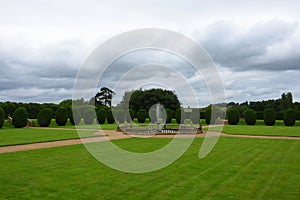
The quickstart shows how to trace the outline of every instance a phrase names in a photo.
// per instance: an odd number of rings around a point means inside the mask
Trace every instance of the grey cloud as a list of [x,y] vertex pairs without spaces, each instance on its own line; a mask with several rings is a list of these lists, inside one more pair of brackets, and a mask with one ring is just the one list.
[[268,54],[272,54],[272,46],[281,46],[280,52],[285,55],[285,51],[290,51],[290,49],[286,49],[286,43],[292,44],[294,41],[295,34],[298,28],[297,23],[288,23],[278,20],[268,20],[270,21],[261,22],[254,25],[247,29],[246,27],[241,27],[229,21],[218,21],[207,27],[206,31],[200,39],[200,43],[207,49],[208,53],[212,56],[213,60],[223,66],[231,68],[238,71],[245,70],[277,70],[300,69],[299,62],[300,52],[298,51],[296,46],[292,47],[296,53],[292,58],[289,56],[279,58],[277,57],[268,58]]

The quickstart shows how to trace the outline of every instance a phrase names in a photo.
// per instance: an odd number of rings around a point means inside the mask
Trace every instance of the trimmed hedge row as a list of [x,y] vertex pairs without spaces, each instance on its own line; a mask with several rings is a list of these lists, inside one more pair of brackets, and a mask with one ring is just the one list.
[[26,126],[27,124],[28,115],[27,111],[24,107],[21,107],[17,108],[13,114],[13,116],[12,123],[15,128],[22,128]]
[[39,126],[44,127],[48,127],[50,125],[52,118],[52,110],[48,108],[44,108],[40,110],[37,117],[37,121],[39,125]]

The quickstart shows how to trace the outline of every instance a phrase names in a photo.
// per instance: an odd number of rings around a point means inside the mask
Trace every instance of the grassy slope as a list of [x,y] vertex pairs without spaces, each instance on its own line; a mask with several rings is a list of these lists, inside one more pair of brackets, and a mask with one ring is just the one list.
[[[299,169],[300,157],[300,141],[236,138],[221,138],[209,156],[201,160],[197,158],[202,139],[197,139],[188,151],[178,160],[166,168],[154,172],[143,174],[132,174],[120,172],[109,168],[96,161],[81,145],[12,153],[0,154],[0,170],[1,174],[0,185],[0,199],[121,199],[223,199],[300,199],[300,173]],[[167,143],[170,139],[128,139],[113,142],[126,149],[139,152],[145,152],[150,151]]]

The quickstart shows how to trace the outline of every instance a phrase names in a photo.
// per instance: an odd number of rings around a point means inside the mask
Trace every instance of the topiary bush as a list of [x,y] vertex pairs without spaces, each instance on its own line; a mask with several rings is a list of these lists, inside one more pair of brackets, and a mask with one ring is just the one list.
[[70,113],[69,120],[70,118],[70,122],[72,125],[76,125],[80,124],[81,120],[81,112],[79,108],[73,108]]
[[3,127],[5,118],[5,114],[4,111],[2,107],[0,107],[0,129]]
[[166,123],[171,123],[172,120],[174,115],[174,111],[168,108],[166,110],[167,117],[166,118]]
[[228,124],[233,125],[237,125],[239,122],[240,117],[240,113],[239,110],[235,109],[236,108],[232,108],[228,110],[227,113],[228,120]]
[[265,109],[264,112],[264,121],[265,125],[269,126],[273,126],[275,124],[276,120],[276,113],[274,109],[268,108],[269,109]]
[[107,117],[107,123],[112,124],[115,122],[114,116],[113,115],[112,110],[109,109],[109,111],[108,109],[106,113]]
[[145,109],[140,109],[139,111],[138,109],[137,115],[137,119],[139,123],[144,123],[146,119],[147,115],[147,113]]
[[103,109],[99,109],[101,110],[98,110],[96,114],[97,118],[97,122],[100,124],[104,124],[106,120],[107,114],[106,116],[106,111]]
[[210,124],[211,122],[211,115],[212,111],[211,108],[207,108],[206,112],[205,113],[205,118],[206,124]]
[[291,108],[285,111],[283,116],[284,124],[287,126],[294,126],[296,121],[296,112]]
[[86,108],[85,109],[83,113],[84,113],[83,120],[84,118],[84,122],[87,126],[88,125],[94,124],[93,123],[96,117],[95,114],[95,109],[93,108],[88,107]]
[[12,121],[13,126],[16,128],[22,128],[26,126],[27,124],[28,115],[27,111],[24,107],[21,107],[17,108],[13,114]]
[[65,126],[67,122],[68,118],[68,110],[66,108],[62,107],[61,107],[56,110],[55,119],[57,125],[60,126]]
[[175,115],[177,124],[181,124],[182,121],[181,116],[182,112],[181,114],[181,110],[179,107],[176,111],[176,117]]
[[52,118],[52,114],[53,114],[51,109],[47,108],[44,108],[40,110],[37,117],[37,121],[39,125],[39,126],[44,127],[48,127],[50,125]]
[[255,125],[256,123],[256,112],[252,109],[247,109],[244,114],[246,124],[249,125]]

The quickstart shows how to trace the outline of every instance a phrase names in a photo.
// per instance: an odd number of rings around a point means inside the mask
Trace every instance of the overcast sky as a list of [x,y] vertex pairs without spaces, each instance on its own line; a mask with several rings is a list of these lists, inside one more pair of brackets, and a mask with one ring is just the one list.
[[[204,47],[215,63],[220,73],[225,89],[226,101],[240,102],[279,98],[283,92],[292,92],[295,101],[300,101],[300,13],[300,1],[289,0],[285,1],[267,0],[263,1],[211,0],[207,1],[195,0],[112,0],[108,1],[44,0],[10,1],[0,0],[0,101],[35,102],[59,102],[64,99],[72,98],[73,85],[77,72],[89,55],[98,45],[114,36],[123,32],[141,28],[157,28],[168,29],[186,35]],[[178,65],[185,66],[182,60],[167,55],[154,53],[144,52],[144,54],[129,55],[115,63],[118,73],[126,75],[126,70],[121,67],[129,63],[144,64],[139,59],[148,54],[147,59],[151,54],[156,62],[161,62],[165,65]],[[102,85],[112,87],[117,81],[116,71],[106,74],[105,81]],[[205,98],[208,94],[207,90],[199,90],[199,104],[204,106],[210,102]],[[149,73],[147,77],[138,76],[149,82],[154,74]],[[181,99],[184,105],[191,105],[186,95],[185,99]],[[205,84],[200,81],[193,85],[205,88]],[[163,71],[158,75],[165,78],[169,75]],[[170,79],[176,85],[178,81]]]

